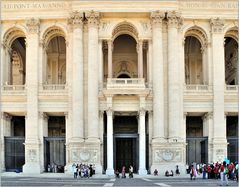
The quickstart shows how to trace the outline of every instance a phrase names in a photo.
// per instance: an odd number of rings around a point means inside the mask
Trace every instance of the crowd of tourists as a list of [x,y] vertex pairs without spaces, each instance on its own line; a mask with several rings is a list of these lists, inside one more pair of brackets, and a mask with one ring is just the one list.
[[79,164],[73,163],[72,168],[74,176],[74,178],[87,178],[92,177],[95,173],[95,166],[91,164],[87,165],[88,164]]
[[228,164],[227,164],[225,160],[223,163],[218,163],[220,162],[209,164],[200,164],[192,163],[191,166],[187,166],[186,169],[188,174],[190,174],[190,179],[193,180],[194,180],[201,175],[203,179],[220,179],[221,181],[221,185],[228,185],[228,180],[236,180],[238,183],[238,163],[236,162],[234,163],[232,162]]

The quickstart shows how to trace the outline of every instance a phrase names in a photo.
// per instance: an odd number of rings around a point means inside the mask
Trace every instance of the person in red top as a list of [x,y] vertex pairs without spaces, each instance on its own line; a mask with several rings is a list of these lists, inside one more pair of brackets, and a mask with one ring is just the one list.
[[219,169],[219,167],[216,163],[216,166],[214,168],[215,179],[218,179]]
[[207,167],[208,177],[208,179],[212,178],[211,173],[212,169],[209,164]]

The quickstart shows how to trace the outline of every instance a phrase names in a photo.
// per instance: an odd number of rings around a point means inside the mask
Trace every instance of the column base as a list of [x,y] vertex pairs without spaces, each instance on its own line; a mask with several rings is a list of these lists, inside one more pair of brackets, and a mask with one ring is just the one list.
[[42,172],[41,169],[40,164],[38,163],[26,163],[23,167],[23,173],[36,174],[40,174]]
[[138,172],[138,174],[142,176],[147,175],[147,170],[145,169],[139,169]]
[[110,176],[114,176],[115,174],[114,175],[114,170],[112,169],[107,169],[106,171],[106,175]]

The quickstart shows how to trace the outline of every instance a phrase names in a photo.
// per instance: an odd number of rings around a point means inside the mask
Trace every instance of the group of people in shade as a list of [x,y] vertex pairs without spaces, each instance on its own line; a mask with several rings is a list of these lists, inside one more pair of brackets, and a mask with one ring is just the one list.
[[[165,172],[165,176],[167,177],[174,176],[174,171],[172,170],[169,172],[167,169]],[[176,176],[180,175],[179,167],[180,166],[176,165],[176,169],[175,172]],[[156,169],[155,169],[153,174],[155,175],[153,176],[158,176],[159,174],[158,170]]]
[[[118,169],[116,170],[115,171],[115,177],[117,178],[121,178],[119,177],[123,178],[126,178],[126,168],[127,167],[123,166],[121,171],[121,175],[120,177],[120,173]],[[129,170],[129,178],[133,178],[133,167],[134,166],[130,165]]]
[[87,165],[88,164],[79,164],[73,163],[72,168],[74,176],[74,178],[87,178],[92,177],[95,173],[95,166],[91,164]]
[[232,180],[236,180],[238,183],[238,164],[236,161],[235,163],[231,162],[230,164],[227,164],[225,160],[223,163],[219,163],[219,162],[211,164],[193,164],[189,167],[188,165],[187,168],[187,173],[190,174],[190,179],[193,180],[195,180],[201,173],[203,179],[220,179],[221,181],[221,186],[225,185],[228,186],[228,179]]

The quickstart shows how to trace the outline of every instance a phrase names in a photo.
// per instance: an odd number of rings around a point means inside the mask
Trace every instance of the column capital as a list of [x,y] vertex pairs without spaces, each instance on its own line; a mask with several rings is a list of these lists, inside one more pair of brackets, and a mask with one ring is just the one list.
[[90,27],[94,27],[94,26],[98,28],[99,22],[100,13],[92,10],[93,11],[89,11],[85,13],[85,15],[88,21],[88,26]]
[[139,39],[136,45],[136,50],[138,54],[142,49],[143,45],[143,41],[145,41],[143,39]]
[[141,116],[145,116],[146,110],[144,108],[140,108],[138,112],[138,115]]
[[25,23],[26,23],[27,30],[29,34],[38,34],[39,32],[40,23],[40,19],[36,18],[29,18],[31,19],[26,19]]
[[64,112],[64,115],[66,119],[68,119],[69,113],[70,112]]
[[83,12],[75,11],[70,13],[70,17],[68,19],[68,24],[74,28],[72,29],[78,28],[82,28],[83,24],[83,19],[84,17]]
[[110,107],[106,110],[107,116],[113,116],[114,112],[112,108]]
[[103,110],[99,110],[99,117],[102,118],[103,118],[104,114],[104,111]]
[[223,33],[224,29],[224,20],[219,18],[211,18],[210,20],[211,32],[214,33]]
[[165,17],[165,12],[163,11],[158,11],[160,10],[151,12],[150,19],[151,17],[151,22],[152,26],[158,27],[162,27],[163,20]]
[[181,16],[181,13],[177,11],[170,11],[168,12],[167,13],[167,18],[168,22],[167,22],[169,27],[174,27],[178,28],[183,24],[183,20]]
[[212,119],[213,117],[213,112],[209,112],[205,114],[202,118],[208,120],[208,119]]

